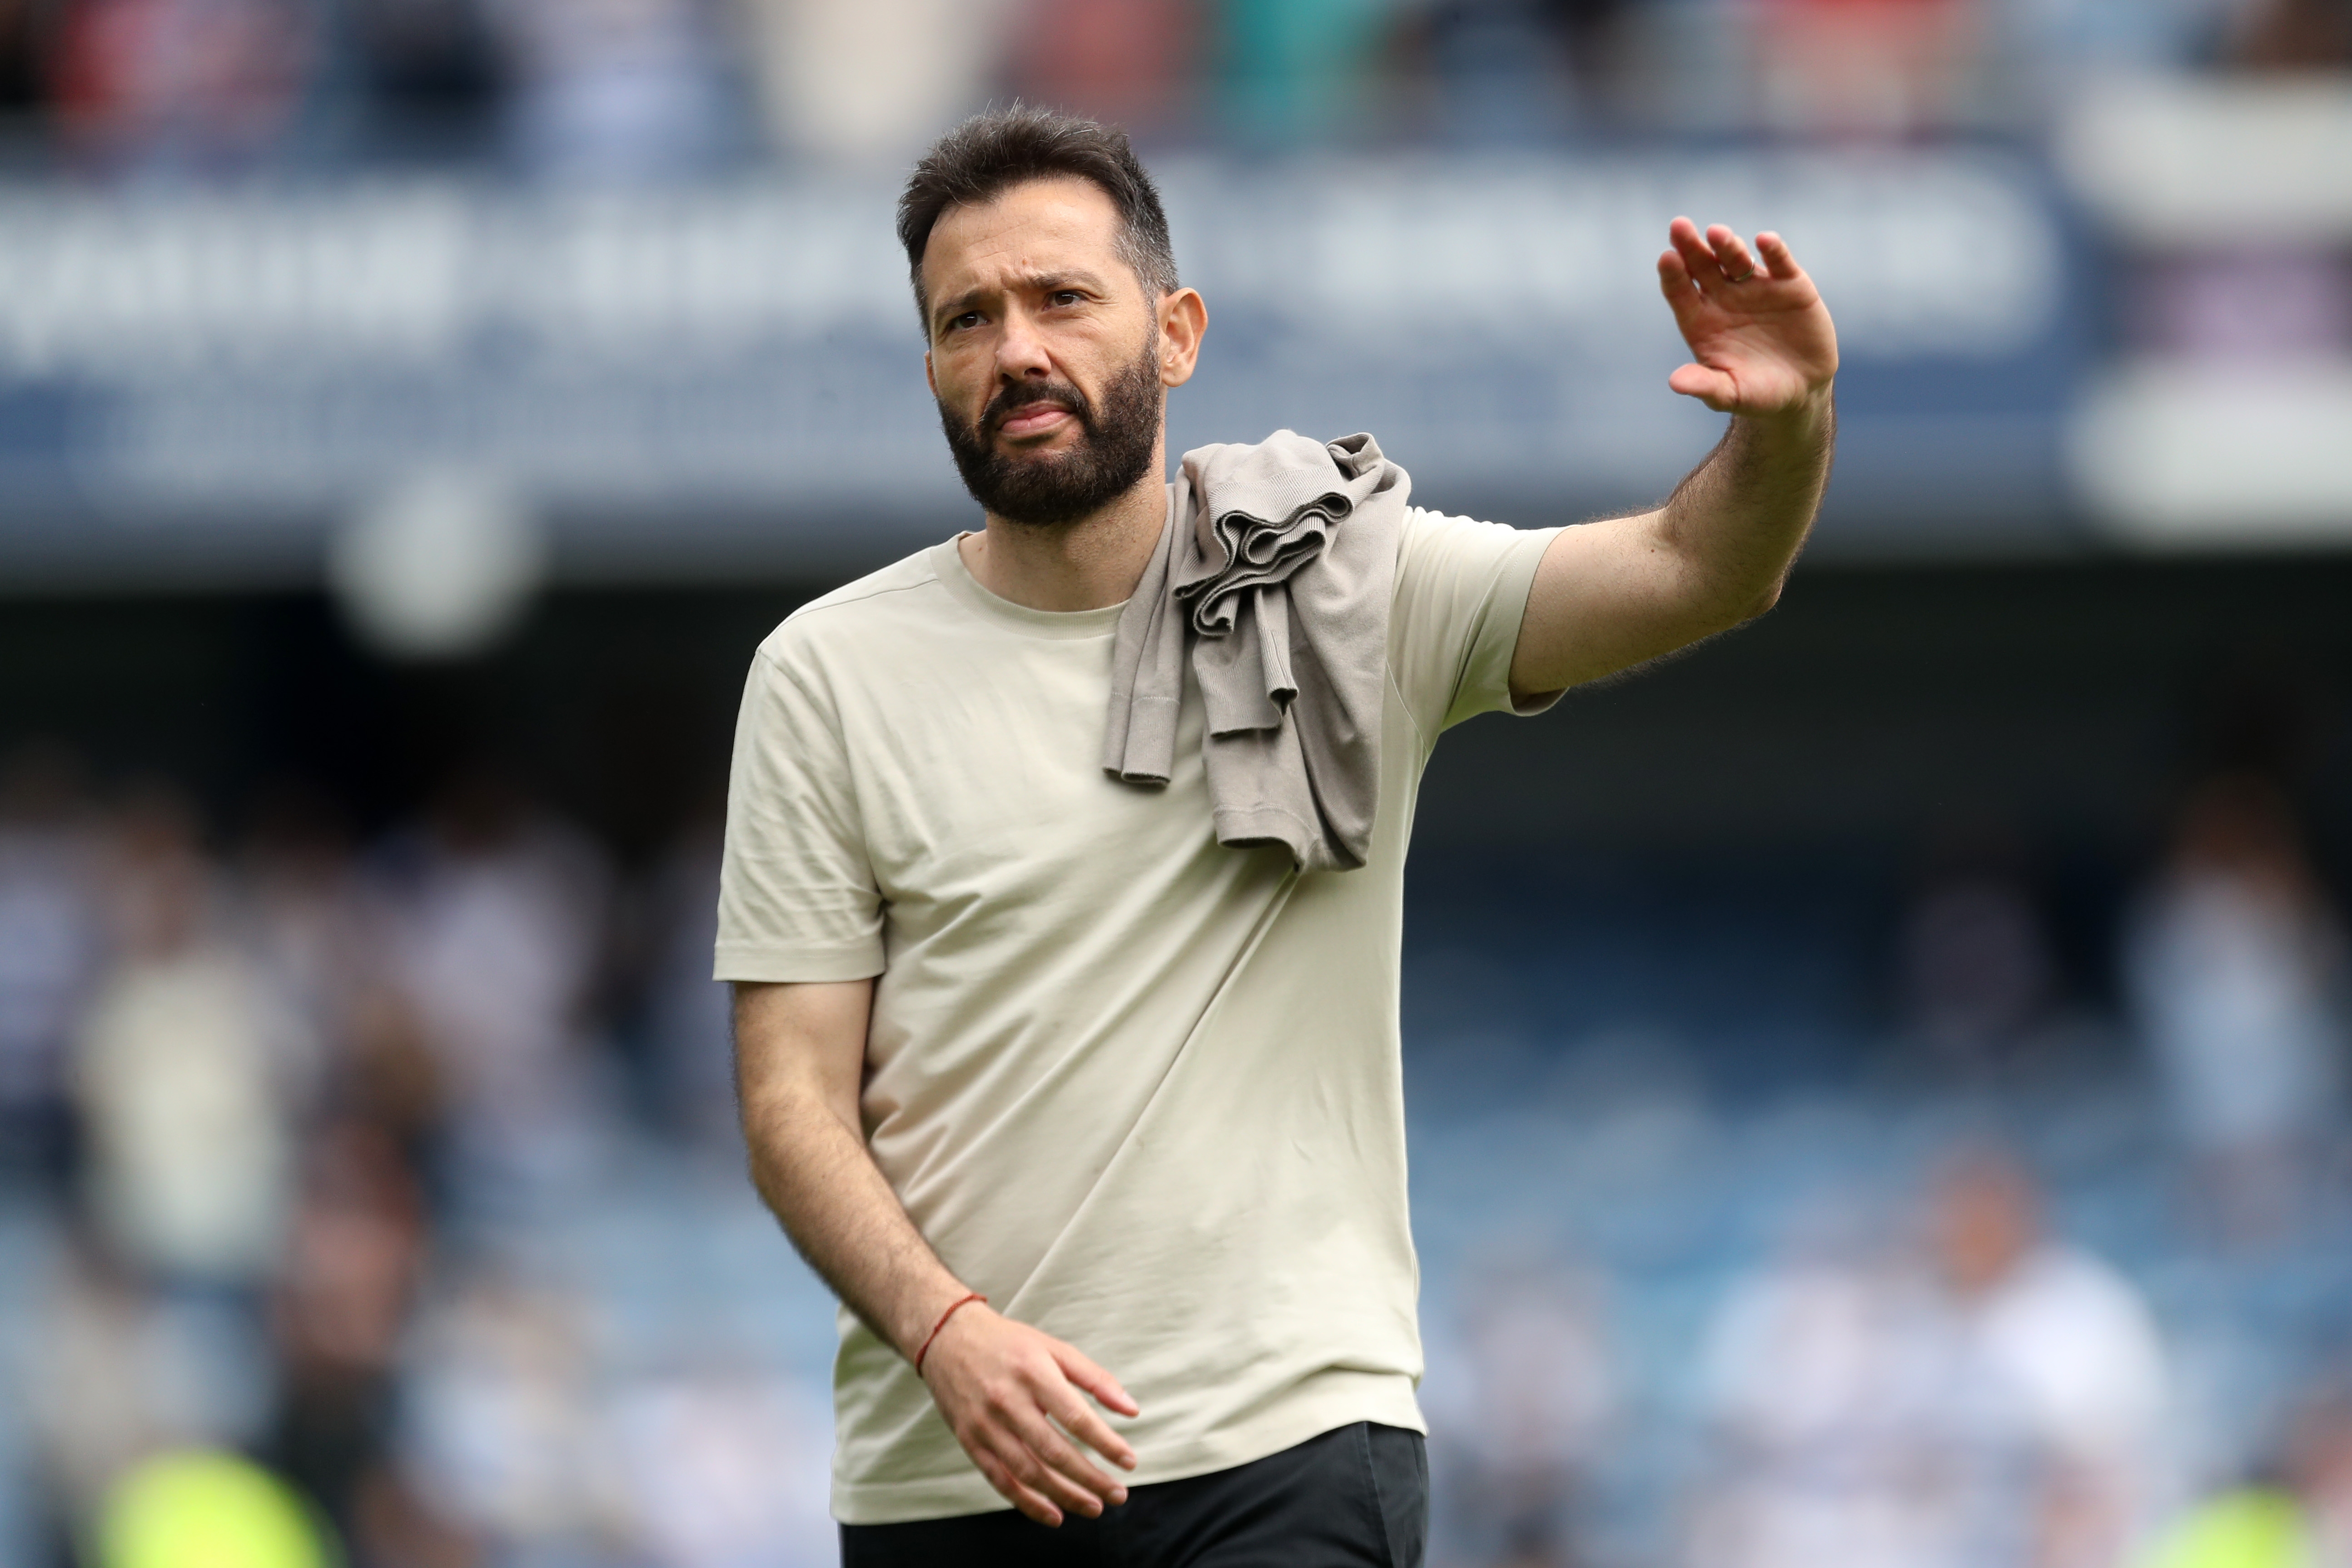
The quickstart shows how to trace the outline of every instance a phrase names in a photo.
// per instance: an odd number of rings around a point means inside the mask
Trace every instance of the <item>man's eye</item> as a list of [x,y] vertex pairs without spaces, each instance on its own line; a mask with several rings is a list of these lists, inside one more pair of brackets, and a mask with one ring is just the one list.
[[1082,301],[1083,298],[1082,294],[1073,289],[1055,290],[1049,297],[1049,301],[1055,305],[1074,305]]
[[981,319],[980,313],[976,311],[970,311],[952,319],[949,324],[951,330],[966,329],[977,325]]

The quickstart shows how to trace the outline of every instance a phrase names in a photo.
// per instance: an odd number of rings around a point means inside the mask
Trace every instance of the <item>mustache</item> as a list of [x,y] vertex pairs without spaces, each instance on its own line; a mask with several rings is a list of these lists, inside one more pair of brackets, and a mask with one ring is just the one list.
[[[938,404],[943,433],[966,490],[992,516],[1024,525],[1048,529],[1075,522],[1135,486],[1149,470],[1156,455],[1164,398],[1153,348],[1105,381],[1098,405],[1068,384],[1030,380],[996,389],[977,418],[965,422],[950,413],[944,401]],[[990,431],[993,423],[1045,402],[1067,410],[1079,426],[1077,439],[1055,453],[999,450]]]
[[1065,383],[1037,383],[1026,382],[1001,388],[985,405],[977,423],[982,435],[993,434],[1003,422],[1023,408],[1047,402],[1066,410],[1088,431],[1094,427],[1092,410],[1085,395],[1074,385]]

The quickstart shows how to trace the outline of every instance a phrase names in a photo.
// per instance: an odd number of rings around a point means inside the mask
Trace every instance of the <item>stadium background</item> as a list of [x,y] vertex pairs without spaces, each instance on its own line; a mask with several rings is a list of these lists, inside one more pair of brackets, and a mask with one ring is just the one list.
[[726,741],[750,648],[793,605],[968,520],[926,406],[887,210],[908,153],[963,110],[1019,94],[1121,120],[1166,177],[1181,261],[1215,315],[1203,375],[1174,399],[1176,440],[1375,430],[1431,505],[1537,526],[1656,497],[1706,449],[1714,422],[1663,388],[1678,352],[1648,268],[1671,216],[1780,227],[1825,286],[1844,338],[1843,461],[1819,540],[1768,621],[1527,725],[1486,720],[1450,737],[1425,788],[1410,893],[1405,1017],[1441,1565],[2352,1563],[2352,1240],[2342,889],[2351,870],[2352,16],[2331,0],[90,0],[0,3],[0,1562],[164,1568],[220,1531],[247,1563],[457,1563],[709,1568],[823,1562],[829,1306],[748,1194],[728,1121],[723,997],[706,979]]

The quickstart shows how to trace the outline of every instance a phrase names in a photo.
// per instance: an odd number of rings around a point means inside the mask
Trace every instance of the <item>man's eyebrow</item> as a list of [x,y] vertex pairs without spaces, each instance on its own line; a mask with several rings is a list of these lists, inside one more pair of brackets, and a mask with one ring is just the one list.
[[1028,275],[1016,280],[1016,287],[1029,291],[1048,292],[1074,287],[1100,292],[1105,286],[1097,275],[1081,270]]
[[[1078,288],[1099,293],[1105,290],[1100,277],[1081,269],[1026,274],[1007,280],[1012,291],[1045,293],[1066,288]],[[934,327],[965,313],[985,296],[996,291],[992,287],[980,285],[940,303],[933,310]]]

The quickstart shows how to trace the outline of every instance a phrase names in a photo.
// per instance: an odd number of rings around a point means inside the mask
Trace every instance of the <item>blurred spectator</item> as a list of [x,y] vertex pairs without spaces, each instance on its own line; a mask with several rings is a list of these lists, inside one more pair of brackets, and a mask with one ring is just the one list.
[[1952,1338],[1938,1405],[1949,1431],[1942,1457],[1955,1512],[1950,1533],[1960,1550],[1947,1561],[1986,1568],[2011,1562],[2051,1568],[2108,1568],[2123,1560],[2147,1521],[2161,1477],[2159,1438],[2168,1416],[2166,1359],[2153,1320],[2137,1290],[2103,1261],[2044,1231],[2035,1186],[2021,1166],[1998,1152],[1977,1151],[1951,1162],[1936,1184],[1928,1216],[1932,1255],[1949,1305]]
[[95,849],[79,798],[78,769],[70,753],[55,745],[34,744],[16,752],[0,768],[0,1147],[11,1157],[0,1163],[56,1176],[66,1152],[68,1123],[64,1070],[69,1043],[104,952],[96,884]]
[[731,988],[711,978],[721,839],[719,822],[707,820],[690,826],[656,868],[645,903],[650,951],[645,998],[651,1087],[661,1121],[697,1142],[731,1146],[738,1134],[732,1060]]
[[70,146],[102,163],[121,167],[213,169],[244,164],[278,147],[314,85],[320,63],[320,19],[310,0],[64,0],[52,43],[49,97],[56,122]]
[[2270,1487],[2250,1486],[2230,1489],[2199,1506],[2168,1535],[2149,1562],[2148,1568],[2316,1568],[2302,1508],[2295,1498]]
[[567,1297],[519,1284],[485,1268],[462,1283],[453,1297],[428,1311],[416,1341],[417,1360],[402,1442],[422,1492],[436,1511],[483,1536],[497,1562],[523,1548],[579,1552],[626,1524],[595,1405],[585,1327]]
[[[475,770],[445,785],[423,827],[394,847],[387,861],[388,946],[402,1005],[435,1054],[439,1089],[466,1155],[488,1170],[527,1178],[564,1155],[586,1110],[585,1016],[604,952],[608,878],[599,854],[584,838],[538,812],[513,784],[490,770]],[[378,1025],[395,1033],[403,1023],[396,1011]]]
[[2018,1165],[1980,1152],[1953,1162],[1934,1185],[1927,1215],[1927,1270],[1897,1254],[1860,1248],[1852,1238],[1770,1271],[1735,1292],[1711,1339],[1707,1364],[1725,1473],[1702,1511],[1696,1562],[1751,1568],[1834,1560],[1861,1568],[2111,1568],[2122,1560],[2155,1497],[2166,1405],[2165,1359],[2147,1307],[2112,1268],[2042,1231],[2033,1185]]
[[2018,95],[2038,108],[2060,107],[2084,79],[2127,73],[2184,70],[2210,58],[2231,17],[2243,10],[2243,0],[1998,0],[1991,12],[2006,38],[2003,67],[2021,80]]
[[2317,1403],[2298,1429],[2293,1479],[2309,1514],[2313,1550],[2310,1560],[2315,1568],[2352,1568],[2352,1395],[2339,1388]]
[[236,1455],[199,1449],[159,1456],[126,1476],[109,1496],[94,1533],[93,1568],[333,1568],[338,1554],[304,1503],[280,1479]]
[[336,1097],[340,1107],[394,1142],[436,1211],[448,1207],[446,1076],[425,1025],[400,985],[371,980],[352,1002],[350,1012],[352,1032]]
[[739,0],[749,30],[767,120],[780,148],[826,161],[871,162],[909,156],[961,116],[979,107],[996,71],[1009,0]]
[[264,1450],[274,1465],[320,1505],[344,1540],[361,1540],[362,1491],[391,1463],[396,1363],[425,1259],[424,1207],[394,1143],[363,1121],[331,1124],[314,1143],[304,1194],[278,1275],[270,1312],[279,1366],[278,1406]]
[[38,0],[0,0],[0,115],[13,119],[38,108],[43,97],[42,64],[45,52],[45,16]]
[[2019,879],[1993,864],[1958,867],[1932,877],[1901,922],[1898,960],[1906,1030],[1928,1053],[1950,1065],[1979,1070],[2011,1063],[2033,1028],[2044,1022],[2055,997],[2056,968],[2046,928],[2030,890]]
[[2246,1240],[2277,1233],[2300,1209],[2314,1150],[2331,1127],[2340,1091],[2344,1045],[2344,932],[2307,860],[2292,815],[2276,788],[2252,776],[2213,779],[2194,793],[2179,818],[2168,860],[2128,926],[2124,963],[2135,1009],[2212,1216],[2230,1236]]
[[1922,1568],[1945,1562],[1948,1543],[1934,1492],[1921,1482],[1933,1472],[1935,1402],[1945,1391],[1934,1294],[1853,1214],[1808,1215],[1791,1254],[1735,1287],[1708,1332],[1703,1354],[1702,1386],[1716,1447],[1714,1471],[1695,1518],[1693,1568],[1812,1568],[1832,1560],[1852,1568]]
[[1844,134],[1902,135],[1956,123],[1970,107],[1985,26],[1978,0],[1747,0],[1756,54],[1760,109],[1766,123],[1782,129]]
[[1609,74],[1603,70],[1611,28],[1624,7],[1620,0],[1436,0],[1423,6],[1413,27],[1435,97],[1436,128],[1448,141],[1474,145],[1525,143],[1558,134],[1593,116]]
[[1615,1396],[1609,1340],[1598,1283],[1535,1252],[1517,1251],[1492,1256],[1465,1270],[1453,1322],[1431,1337],[1432,1378],[1424,1384],[1444,1517],[1434,1523],[1455,1556],[1466,1561],[1523,1568],[1565,1568],[1588,1560],[1581,1542],[1593,1468],[1602,1451]]
[[2339,1382],[2310,1400],[2294,1433],[2287,1476],[2306,1512],[2313,1568],[2352,1568],[2352,1394]]
[[266,975],[271,990],[295,1009],[309,1037],[320,1043],[329,1058],[339,1063],[352,1030],[351,1009],[365,989],[375,948],[347,834],[333,804],[309,787],[283,782],[262,792],[238,866],[235,920],[241,944]]
[[1182,127],[1189,117],[1198,71],[1202,8],[1195,0],[1026,0],[1013,20],[1007,74],[1014,91],[1029,101],[1057,107],[1116,123],[1142,137]]
[[635,1382],[623,1389],[611,1414],[614,1454],[633,1542],[654,1568],[815,1568],[838,1562],[837,1536],[828,1517],[831,1414],[827,1401],[800,1390],[788,1380],[760,1372],[750,1357],[704,1352],[690,1367]]
[[493,0],[511,85],[509,110],[518,150],[527,167],[561,178],[641,179],[688,174],[709,169],[733,143],[719,37],[705,0]]
[[504,88],[497,44],[480,0],[346,0],[351,40],[358,77],[375,131],[395,150],[433,153],[468,149],[486,134]]
[[2352,1400],[2338,1387],[2310,1400],[2290,1436],[2281,1475],[2274,1483],[2257,1483],[2227,1490],[2190,1510],[2165,1537],[2148,1559],[2147,1568],[2352,1568]]
[[316,1064],[315,1046],[262,974],[223,939],[217,870],[201,853],[186,803],[164,789],[135,795],[120,815],[114,836],[121,957],[102,984],[79,1040],[75,1067],[77,1096],[88,1142],[87,1183],[95,1217],[110,1242],[136,1265],[168,1281],[233,1287],[257,1283],[274,1261],[289,1200],[293,1118]]
[[2352,8],[2338,0],[2252,0],[2233,30],[2230,53],[2231,63],[2259,70],[2322,70],[2352,66]]
[[1246,143],[1261,145],[1328,140],[1356,130],[1370,104],[1372,69],[1380,58],[1395,0],[1220,0],[1217,9],[1220,26],[1219,94],[1224,129]]
[[159,1298],[97,1237],[75,1233],[40,1310],[37,1341],[41,1352],[29,1364],[26,1398],[36,1440],[37,1494],[51,1516],[47,1524],[61,1544],[89,1526],[115,1482],[142,1459],[180,1446],[238,1446],[256,1436],[267,1397],[267,1369],[249,1317],[217,1300]]

